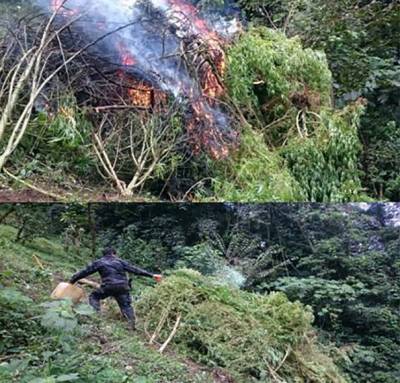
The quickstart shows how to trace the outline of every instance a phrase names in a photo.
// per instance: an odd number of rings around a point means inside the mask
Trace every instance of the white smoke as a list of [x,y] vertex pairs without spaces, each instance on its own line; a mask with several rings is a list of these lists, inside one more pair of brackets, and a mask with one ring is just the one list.
[[231,287],[240,288],[244,285],[246,281],[246,277],[240,272],[236,269],[232,267],[228,266],[224,266],[217,270],[213,276],[216,280],[218,284],[225,285],[227,285]]
[[[178,2],[173,0],[67,0],[59,11],[60,15],[69,16],[82,15],[82,17],[74,24],[90,38],[94,40],[119,28],[126,27],[110,35],[101,42],[106,45],[114,60],[119,60],[120,53],[117,48],[122,44],[125,50],[131,55],[135,62],[135,70],[139,70],[151,78],[154,85],[176,96],[187,96],[196,97],[200,91],[196,80],[188,71],[182,56],[182,40],[204,35],[203,24],[196,23],[199,19],[196,15],[196,9],[189,3]],[[236,20],[230,20],[214,14],[211,19],[224,37],[235,32]],[[62,0],[37,0],[40,6],[49,11],[56,5],[62,4]],[[204,21],[207,30],[218,33],[217,29]]]

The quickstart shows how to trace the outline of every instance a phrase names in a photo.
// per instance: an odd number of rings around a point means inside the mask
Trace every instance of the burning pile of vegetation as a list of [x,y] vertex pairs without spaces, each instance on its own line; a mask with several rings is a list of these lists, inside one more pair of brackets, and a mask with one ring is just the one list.
[[285,295],[280,293],[261,295],[246,292],[225,286],[192,270],[182,269],[175,272],[157,287],[147,289],[137,305],[144,328],[153,342],[163,342],[169,338],[177,350],[199,362],[224,368],[232,374],[237,382],[261,381],[280,382],[345,382],[332,360],[318,343],[312,329],[313,315],[308,307],[288,301]]
[[[64,114],[63,99],[67,93],[77,108],[85,111],[85,117],[92,126],[92,145],[99,164],[100,175],[112,181],[121,194],[130,195],[155,174],[158,168],[166,167],[165,158],[169,164],[177,149],[186,156],[206,153],[215,160],[226,158],[238,143],[238,133],[233,127],[234,120],[220,100],[225,91],[222,81],[225,73],[225,59],[224,46],[231,36],[235,21],[221,20],[217,29],[194,5],[182,0],[145,1],[135,2],[126,1],[38,0],[36,4],[47,12],[10,23],[1,47],[3,55],[0,73],[0,109],[4,111],[0,123],[0,140],[4,140],[0,153],[0,171],[4,166],[30,129],[36,113],[42,113],[47,120],[39,128],[50,126],[55,115],[63,115],[78,138],[83,138],[73,114]],[[181,115],[182,128],[178,137],[170,127],[170,116]],[[168,121],[151,131],[152,119]],[[134,111],[135,119],[121,118],[125,113]],[[130,174],[126,175],[120,168],[131,168]]]
[[149,0],[137,2],[104,0],[92,2],[77,0],[51,0],[50,4],[46,1],[39,1],[45,9],[49,8],[64,24],[74,20],[73,26],[75,30],[81,31],[88,41],[102,40],[96,45],[97,57],[107,54],[102,60],[111,61],[119,67],[116,72],[119,78],[119,82],[125,90],[121,95],[125,97],[128,104],[135,107],[149,109],[166,109],[168,97],[172,96],[187,104],[187,127],[188,141],[195,153],[206,151],[215,159],[225,158],[236,141],[236,134],[231,128],[228,116],[222,109],[218,100],[225,92],[224,86],[221,81],[225,73],[225,55],[223,47],[228,41],[227,36],[222,35],[223,29],[218,30],[203,16],[195,6],[184,0],[165,0],[159,1]]
[[341,111],[333,108],[331,97],[332,78],[324,54],[303,47],[297,38],[286,38],[283,33],[265,28],[252,28],[242,32],[236,19],[223,17],[219,11],[207,13],[185,0],[154,0],[132,1],[35,0],[40,9],[29,10],[33,15],[10,23],[0,45],[0,112],[0,171],[10,166],[13,173],[50,175],[53,182],[59,169],[59,182],[64,185],[65,173],[85,184],[111,186],[119,195],[150,194],[174,200],[187,199],[245,201],[346,201],[360,198],[361,186],[358,164],[360,145],[357,132],[362,102]]

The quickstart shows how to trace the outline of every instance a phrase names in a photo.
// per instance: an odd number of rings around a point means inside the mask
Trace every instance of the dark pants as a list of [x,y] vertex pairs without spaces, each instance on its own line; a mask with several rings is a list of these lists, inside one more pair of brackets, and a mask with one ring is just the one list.
[[132,301],[129,288],[125,285],[104,285],[90,294],[89,299],[90,304],[96,311],[100,311],[100,301],[109,297],[112,297],[116,300],[123,315],[134,328],[135,324],[135,314],[131,304]]

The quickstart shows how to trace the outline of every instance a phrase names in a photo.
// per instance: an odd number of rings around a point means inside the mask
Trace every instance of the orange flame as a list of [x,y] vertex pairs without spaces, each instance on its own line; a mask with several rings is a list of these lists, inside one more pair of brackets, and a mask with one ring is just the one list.
[[199,11],[195,6],[182,0],[168,0],[169,3],[173,11],[175,11],[177,19],[178,18],[184,19],[194,28],[194,32],[201,35],[204,39],[204,40],[211,41],[211,40],[220,41],[220,38],[216,32],[212,30],[206,21],[198,16]]
[[156,89],[151,85],[142,81],[138,80],[121,69],[117,74],[120,78],[123,85],[127,89],[126,93],[130,103],[134,106],[141,108],[158,108],[164,106],[167,102],[167,97],[166,93]]
[[201,86],[204,95],[210,98],[216,98],[221,97],[224,93],[224,88],[219,79],[223,78],[225,70],[225,54],[222,47],[223,43],[223,39],[210,27],[206,20],[199,17],[199,10],[193,5],[182,0],[168,0],[172,10],[176,13],[176,17],[183,19],[192,27],[197,40],[203,42],[207,47],[207,52],[208,58],[200,65],[200,78]]
[[204,150],[208,152],[213,159],[219,160],[227,157],[237,141],[238,135],[237,133],[232,131],[226,134],[216,127],[217,123],[216,119],[211,110],[205,98],[192,103],[193,115],[187,126],[187,130],[190,143],[193,149],[194,154],[198,154]]
[[117,48],[119,52],[121,57],[121,61],[122,65],[127,66],[132,66],[136,63],[134,58],[128,49],[123,42],[122,43],[121,41],[117,43]]
[[[151,85],[136,79],[125,71],[121,70],[117,73],[126,87],[126,84],[128,88],[127,95],[131,104],[137,107],[144,108],[148,108],[157,107],[166,103],[167,97],[165,93],[157,90]],[[118,42],[117,48],[120,53],[121,63],[124,67],[133,66],[137,63],[135,59],[123,42]]]

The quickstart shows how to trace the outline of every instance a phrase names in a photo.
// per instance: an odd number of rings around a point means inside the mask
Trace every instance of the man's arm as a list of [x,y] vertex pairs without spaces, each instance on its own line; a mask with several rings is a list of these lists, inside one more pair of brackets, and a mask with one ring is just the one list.
[[124,267],[124,270],[130,273],[143,276],[154,277],[156,274],[151,273],[145,270],[138,267],[134,266],[123,260],[121,260],[122,263]]
[[72,284],[76,283],[77,281],[90,275],[98,271],[98,269],[97,262],[95,261],[84,269],[78,272],[72,276],[69,282]]

